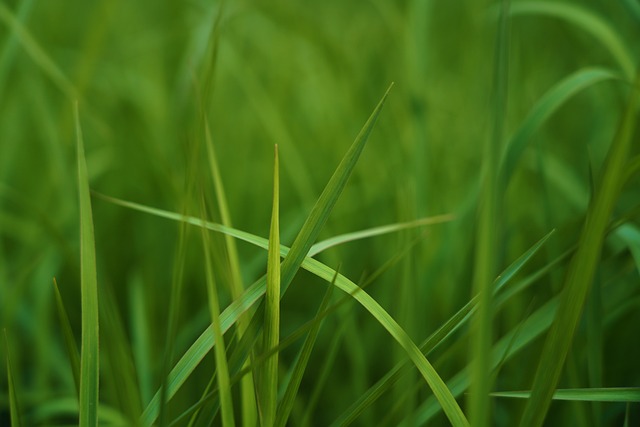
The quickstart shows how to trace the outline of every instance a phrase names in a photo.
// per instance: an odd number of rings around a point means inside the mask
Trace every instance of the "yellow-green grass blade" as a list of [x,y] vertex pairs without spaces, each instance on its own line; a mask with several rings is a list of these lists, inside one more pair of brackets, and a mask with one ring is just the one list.
[[[406,362],[399,363],[357,400],[337,419],[333,422],[331,426],[345,426],[354,422],[360,414],[372,404],[396,383],[408,365]],[[420,345],[420,350],[427,356],[445,340],[467,323],[470,317],[476,309],[478,301],[477,295],[452,316]],[[495,279],[493,287],[495,293],[501,291],[511,280],[542,247],[555,232],[553,229],[510,265]]]
[[98,298],[94,231],[91,204],[91,197],[78,108],[77,102],[75,108],[75,119],[77,139],[77,155],[80,216],[81,298],[81,320],[82,330],[81,334],[80,381],[79,407],[81,427],[97,426],[98,420],[99,366],[99,331]]
[[4,2],[0,2],[0,20],[16,35],[17,39],[31,58],[65,95],[69,100],[73,100],[77,99],[77,92],[73,85],[70,81],[50,57],[46,53],[19,20],[7,6]]
[[[233,403],[229,378],[229,373],[226,355],[226,349],[222,331],[220,325],[220,310],[218,298],[218,292],[211,259],[210,238],[204,227],[202,227],[201,232],[205,262],[207,291],[210,313],[212,321],[211,323],[217,345],[215,346],[216,374],[220,394],[222,421],[223,427],[231,427],[235,426]],[[202,213],[204,218],[204,201],[203,201]]]
[[635,61],[630,49],[625,44],[623,40],[610,24],[594,13],[574,3],[543,1],[519,1],[514,3],[511,9],[512,16],[523,15],[545,15],[563,20],[591,34],[614,58],[629,81],[633,80],[635,73]]
[[624,166],[627,160],[636,121],[637,106],[640,99],[640,74],[631,90],[630,98],[617,132],[607,155],[601,178],[593,200],[589,207],[576,252],[569,265],[563,291],[560,297],[560,309],[551,329],[547,336],[533,384],[531,397],[528,401],[521,422],[523,426],[541,426],[548,410],[553,393],[560,378],[587,295],[597,267],[602,246],[613,209],[624,180]]
[[[632,387],[627,388],[594,388],[572,389],[556,389],[552,397],[553,400],[577,401],[600,402],[631,402],[635,403],[640,402],[640,388]],[[531,391],[503,391],[490,393],[493,397],[513,398],[528,399],[531,395]]]
[[[278,149],[276,144],[275,149],[273,183],[273,202],[268,251],[267,276],[264,319],[264,334],[263,349],[277,348],[279,342],[280,318],[280,244],[279,217],[279,176]],[[267,359],[261,371],[261,398],[260,413],[263,426],[273,426],[276,417],[278,386],[278,353],[276,352]]]
[[14,380],[14,376],[9,354],[9,346],[6,329],[4,329],[4,336],[6,355],[6,360],[7,380],[9,399],[9,414],[11,422],[11,427],[19,427],[23,425],[21,419],[21,414],[19,406],[16,388]]
[[56,304],[61,330],[64,338],[65,346],[70,363],[76,389],[78,394],[80,390],[80,357],[76,343],[76,340],[58,287],[56,279],[53,279]]
[[500,174],[501,184],[506,187],[517,165],[534,133],[563,105],[576,94],[600,82],[616,79],[621,79],[619,75],[611,70],[600,68],[584,68],[573,73],[556,84],[543,95],[536,103],[517,130],[509,139],[503,153],[500,168]]
[[336,274],[327,290],[318,310],[316,317],[300,351],[297,357],[293,370],[281,401],[278,407],[275,427],[285,427],[294,405],[295,399],[305,371],[319,331],[322,325],[322,313],[326,310],[331,298],[337,276],[337,269]]

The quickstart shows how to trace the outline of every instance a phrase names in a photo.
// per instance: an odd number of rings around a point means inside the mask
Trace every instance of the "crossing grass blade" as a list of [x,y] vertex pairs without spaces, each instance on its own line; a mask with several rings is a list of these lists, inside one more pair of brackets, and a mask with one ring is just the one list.
[[74,110],[77,140],[77,153],[78,183],[80,207],[81,307],[81,323],[82,327],[81,338],[79,412],[80,410],[80,427],[98,426],[99,370],[99,332],[98,295],[96,265],[95,243],[90,192],[78,106],[76,102]]
[[3,329],[6,354],[6,360],[7,380],[9,399],[9,414],[11,422],[11,427],[19,427],[23,425],[22,423],[21,414],[19,407],[15,383],[14,382],[14,376],[9,354],[9,347],[6,329]]
[[[632,388],[595,388],[573,389],[556,389],[552,397],[553,400],[577,401],[600,402],[628,402],[635,403],[640,402],[640,388]],[[513,398],[528,399],[531,395],[531,391],[503,391],[490,393],[493,397]]]
[[[205,228],[201,227],[201,232],[206,273],[207,291],[212,328],[214,333],[215,341],[218,345],[215,346],[216,373],[220,396],[222,420],[223,427],[231,427],[235,426],[233,402],[231,391],[225,345],[220,325],[220,309],[218,299],[218,292],[215,280],[211,258],[210,240]],[[203,200],[202,205],[202,214],[204,219],[205,210]]]
[[56,304],[60,325],[71,367],[73,377],[76,388],[76,392],[79,393],[80,389],[80,357],[73,332],[58,286],[56,279],[53,279]]
[[545,15],[564,20],[589,33],[611,54],[618,64],[623,72],[627,80],[632,81],[635,74],[634,57],[618,33],[613,29],[609,23],[592,12],[576,4],[571,3],[544,1],[520,1],[514,3],[511,9],[512,16],[523,15]]
[[541,426],[548,410],[553,393],[560,378],[566,357],[569,351],[577,325],[597,267],[602,245],[605,237],[611,214],[624,180],[624,166],[627,159],[636,120],[637,107],[640,100],[640,75],[638,75],[616,135],[607,155],[601,178],[593,200],[588,209],[587,216],[576,252],[569,265],[563,291],[560,297],[560,309],[551,329],[547,336],[533,384],[531,397],[528,401],[521,422],[523,426]]
[[[279,177],[278,148],[276,144],[275,149],[273,183],[273,201],[268,251],[267,276],[264,319],[264,338],[263,349],[277,348],[280,338],[280,259],[279,202]],[[278,352],[274,352],[266,361],[262,369],[261,388],[262,389],[260,411],[263,426],[273,426],[276,414],[278,389]]]

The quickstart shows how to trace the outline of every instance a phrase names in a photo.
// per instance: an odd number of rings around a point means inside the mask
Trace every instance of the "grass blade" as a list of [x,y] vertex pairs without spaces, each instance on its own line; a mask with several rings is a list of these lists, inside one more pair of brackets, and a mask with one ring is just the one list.
[[21,416],[18,402],[16,389],[14,381],[14,377],[9,354],[9,347],[6,329],[4,331],[4,335],[6,354],[6,361],[7,377],[9,400],[9,412],[11,423],[11,427],[18,427],[22,426]]
[[[640,402],[640,388],[586,388],[584,389],[559,389],[554,392],[552,399],[555,400],[576,401],[599,402]],[[499,397],[528,399],[531,395],[531,391],[503,391],[501,392],[493,392],[490,396]]]
[[538,426],[542,425],[561,374],[595,271],[611,214],[624,180],[624,168],[631,143],[631,137],[635,128],[637,104],[640,99],[640,74],[636,80],[625,112],[620,123],[618,131],[606,158],[602,177],[592,203],[589,208],[577,250],[569,265],[563,292],[560,297],[560,309],[546,340],[532,389],[531,397],[528,401],[520,424],[524,426]]
[[[280,314],[280,257],[279,250],[280,246],[279,231],[279,177],[278,148],[276,144],[275,148],[273,189],[273,201],[268,253],[266,295],[265,299],[264,338],[263,348],[267,349],[277,347],[279,342]],[[275,420],[277,405],[278,381],[278,353],[276,352],[267,359],[262,370],[261,388],[262,392],[262,401],[260,407],[260,412],[263,426],[272,426]]]
[[81,427],[98,426],[98,412],[99,356],[98,352],[99,338],[98,296],[95,245],[90,192],[78,107],[76,102],[75,107],[75,119],[77,139],[77,156],[80,211],[81,267],[81,322],[82,326],[81,339],[80,382],[79,407]]
[[65,344],[71,367],[77,394],[80,390],[80,357],[73,332],[58,286],[56,279],[53,279],[56,302],[60,324]]

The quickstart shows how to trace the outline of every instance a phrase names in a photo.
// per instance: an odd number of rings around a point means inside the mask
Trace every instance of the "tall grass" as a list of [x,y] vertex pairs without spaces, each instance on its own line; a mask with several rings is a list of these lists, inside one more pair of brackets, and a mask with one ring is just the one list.
[[0,367],[0,425],[286,426],[539,425],[633,426],[639,423],[640,227],[638,119],[640,32],[637,2],[520,0],[483,2],[366,1],[274,2],[56,2],[9,0],[0,2],[0,328],[6,331]]

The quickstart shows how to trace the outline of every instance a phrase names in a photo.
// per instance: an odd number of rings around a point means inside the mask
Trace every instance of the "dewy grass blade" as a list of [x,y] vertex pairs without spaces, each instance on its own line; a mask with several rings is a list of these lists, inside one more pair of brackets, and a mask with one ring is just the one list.
[[77,159],[80,212],[81,300],[81,321],[82,327],[81,338],[80,383],[79,405],[81,427],[97,426],[98,422],[99,368],[99,331],[98,298],[95,245],[90,190],[77,102],[75,108],[75,120],[77,139]]
[[14,381],[14,377],[9,354],[9,347],[6,329],[4,331],[4,336],[6,355],[6,361],[7,377],[9,400],[9,414],[11,422],[11,427],[18,427],[22,426],[21,415],[18,402],[16,389]]
[[624,166],[626,162],[636,121],[637,106],[640,99],[640,74],[635,83],[631,90],[630,98],[616,135],[607,155],[601,179],[592,203],[588,209],[587,216],[576,252],[569,265],[563,291],[560,297],[560,308],[545,342],[532,389],[532,394],[527,403],[521,422],[521,426],[542,426],[570,348],[577,325],[592,282],[611,215],[624,179]]
[[[207,291],[210,313],[212,321],[211,323],[217,345],[215,347],[216,373],[220,394],[220,398],[223,427],[231,427],[235,426],[233,402],[230,385],[228,368],[225,345],[222,331],[220,325],[220,311],[218,297],[218,292],[215,280],[211,258],[210,239],[206,230],[203,226],[201,230],[203,249],[205,260]],[[202,215],[205,216],[204,201],[202,203]]]
[[[577,401],[602,402],[640,402],[640,388],[587,388],[583,389],[556,389],[552,398],[554,400]],[[505,391],[501,392],[494,392],[490,394],[495,397],[514,398],[528,399],[531,395],[531,391]]]
[[[280,264],[279,211],[279,175],[278,148],[276,144],[275,149],[273,183],[273,201],[268,253],[266,295],[265,299],[264,338],[263,348],[267,349],[277,347],[279,342],[280,314]],[[260,383],[262,389],[260,411],[263,426],[274,426],[277,406],[278,382],[278,353],[276,352],[267,359],[262,370],[262,377]]]
[[80,358],[72,328],[60,293],[56,279],[53,279],[56,303],[60,325],[71,367],[73,377],[76,388],[76,392],[80,392]]

